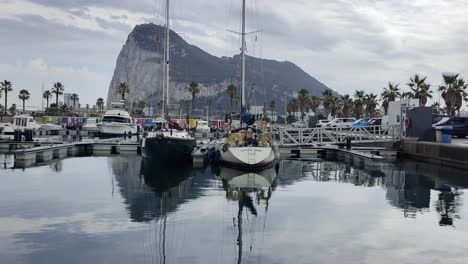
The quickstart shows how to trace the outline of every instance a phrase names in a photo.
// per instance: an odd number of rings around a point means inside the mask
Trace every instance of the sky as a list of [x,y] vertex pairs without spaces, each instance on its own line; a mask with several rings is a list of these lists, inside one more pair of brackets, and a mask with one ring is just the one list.
[[[343,94],[360,89],[380,94],[388,82],[401,83],[401,87],[405,89],[410,76],[419,73],[428,77],[428,82],[437,87],[442,83],[442,72],[457,72],[468,79],[468,1],[463,0],[283,0],[247,0],[247,31],[262,31],[248,36],[248,55],[282,61],[291,61],[331,88]],[[17,94],[22,88],[31,91],[31,99],[26,105],[41,108],[41,88],[48,89],[58,80],[65,85],[66,92],[79,94],[81,104],[95,104],[97,97],[106,97],[118,54],[134,26],[143,23],[163,24],[164,0],[0,0],[0,79],[13,82],[14,94],[9,101],[18,103]],[[171,0],[171,27],[189,42],[216,56],[231,56],[239,51],[238,36],[226,30],[240,30],[240,14],[241,0]],[[438,92],[434,93],[434,100],[438,100]]]

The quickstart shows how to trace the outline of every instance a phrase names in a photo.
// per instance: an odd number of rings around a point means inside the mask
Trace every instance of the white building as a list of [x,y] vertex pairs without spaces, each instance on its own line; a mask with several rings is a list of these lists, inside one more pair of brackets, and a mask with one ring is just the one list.
[[70,93],[64,93],[64,104],[68,107],[74,107],[78,108],[80,103],[79,104],[79,100],[80,99],[76,100],[75,105],[72,99],[72,94]]

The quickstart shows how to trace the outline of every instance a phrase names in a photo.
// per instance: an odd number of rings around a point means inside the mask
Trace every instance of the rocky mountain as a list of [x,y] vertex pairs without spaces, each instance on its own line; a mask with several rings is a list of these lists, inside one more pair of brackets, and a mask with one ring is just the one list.
[[[208,99],[212,99],[214,109],[224,110],[229,109],[230,99],[227,95],[226,89],[229,84],[238,85],[240,77],[240,55],[219,58],[208,53],[197,47],[186,42],[176,33],[171,31],[170,36],[171,40],[170,69],[171,82],[169,95],[172,103],[190,99],[190,95],[186,88],[190,82],[194,81],[199,83],[201,91],[197,97],[196,108],[204,108]],[[145,24],[136,26],[129,36],[118,57],[112,80],[109,88],[107,102],[119,100],[118,87],[120,82],[127,82],[131,88],[127,99],[131,102],[144,101],[149,105],[156,107],[162,96],[163,66],[164,28],[154,24]],[[263,59],[247,56],[246,62],[247,100],[249,105],[261,105],[272,100],[276,100],[277,110],[283,109],[286,98],[291,96],[300,89],[304,88],[309,89],[311,95],[318,95],[328,87],[306,73],[293,63]]]

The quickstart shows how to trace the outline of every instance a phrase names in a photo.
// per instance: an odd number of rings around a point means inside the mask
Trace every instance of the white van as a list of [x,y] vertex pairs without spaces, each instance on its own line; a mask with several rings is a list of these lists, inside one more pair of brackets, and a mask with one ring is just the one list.
[[334,119],[328,123],[326,125],[327,128],[348,128],[352,127],[353,122],[357,121],[356,120],[355,118],[336,118]]

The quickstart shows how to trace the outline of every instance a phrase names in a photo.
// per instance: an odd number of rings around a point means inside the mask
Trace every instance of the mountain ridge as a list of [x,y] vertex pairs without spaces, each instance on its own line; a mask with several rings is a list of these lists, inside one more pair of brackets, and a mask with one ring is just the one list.
[[[215,108],[226,108],[230,100],[226,92],[226,87],[231,83],[237,85],[240,78],[240,55],[218,57],[210,54],[202,49],[187,42],[175,32],[171,30],[170,74],[171,80],[169,93],[172,103],[190,99],[190,95],[186,88],[191,81],[199,82],[201,91],[197,98],[200,106],[206,105],[207,99],[213,99]],[[117,59],[113,77],[110,83],[107,102],[118,100],[118,83],[126,81],[131,89],[127,98],[132,102],[144,100],[148,105],[155,106],[161,99],[162,92],[163,68],[164,27],[153,24],[136,25],[129,35]],[[276,101],[278,105],[283,105],[288,100],[300,89],[308,89],[311,95],[320,95],[328,87],[304,71],[292,62],[257,58],[246,55],[246,97],[250,99],[249,105],[261,105],[272,100]]]

